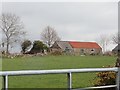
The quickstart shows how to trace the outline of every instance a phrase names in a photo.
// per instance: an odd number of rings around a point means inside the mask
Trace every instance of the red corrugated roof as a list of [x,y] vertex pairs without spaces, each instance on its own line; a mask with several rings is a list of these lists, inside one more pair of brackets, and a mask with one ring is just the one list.
[[69,41],[70,45],[74,48],[102,48],[95,42],[79,42]]

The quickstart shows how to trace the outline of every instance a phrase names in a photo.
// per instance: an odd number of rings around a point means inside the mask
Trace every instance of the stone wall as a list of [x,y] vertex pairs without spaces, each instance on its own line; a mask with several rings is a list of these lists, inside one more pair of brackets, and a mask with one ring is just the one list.
[[81,48],[74,48],[73,51],[74,49],[74,54],[77,55],[92,55],[90,54],[97,55],[102,54],[102,50],[100,49],[93,49]]

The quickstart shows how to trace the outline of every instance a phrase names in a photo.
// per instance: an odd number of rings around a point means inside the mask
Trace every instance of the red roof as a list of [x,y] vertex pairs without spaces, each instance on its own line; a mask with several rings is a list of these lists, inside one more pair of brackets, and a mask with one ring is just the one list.
[[72,47],[75,48],[96,48],[99,49],[97,48],[101,49],[101,47],[95,42],[77,42],[71,41],[69,42]]

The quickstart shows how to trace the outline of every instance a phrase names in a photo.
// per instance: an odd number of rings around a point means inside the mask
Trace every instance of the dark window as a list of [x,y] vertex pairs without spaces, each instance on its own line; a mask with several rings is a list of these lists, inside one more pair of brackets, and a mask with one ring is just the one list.
[[81,49],[80,52],[82,54],[84,54],[84,49]]
[[94,51],[94,49],[91,49],[91,51]]
[[67,48],[66,46],[65,51],[68,52],[69,50],[68,46]]

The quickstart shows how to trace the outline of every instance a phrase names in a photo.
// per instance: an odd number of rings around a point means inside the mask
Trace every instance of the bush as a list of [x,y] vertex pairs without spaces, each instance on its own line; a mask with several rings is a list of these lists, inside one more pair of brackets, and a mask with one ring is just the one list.
[[38,40],[33,42],[33,46],[30,51],[25,54],[31,54],[44,53],[44,50],[48,50],[48,47],[41,41]]
[[61,55],[62,55],[62,52],[58,51],[53,51],[55,52],[51,52],[51,55],[56,55],[54,56]]
[[111,85],[115,84],[116,73],[114,72],[101,72],[96,74],[97,76],[97,77],[96,81],[94,85],[97,86]]
[[[95,74],[98,75],[94,78],[95,82],[94,81],[94,86],[100,86],[111,85],[115,85],[116,79],[115,81],[116,77],[116,73],[111,71],[109,72],[100,72]],[[104,90],[116,90],[112,88],[110,89],[101,89]],[[109,67],[110,67],[110,66],[109,65]],[[99,89],[98,88],[98,90],[99,90]]]

